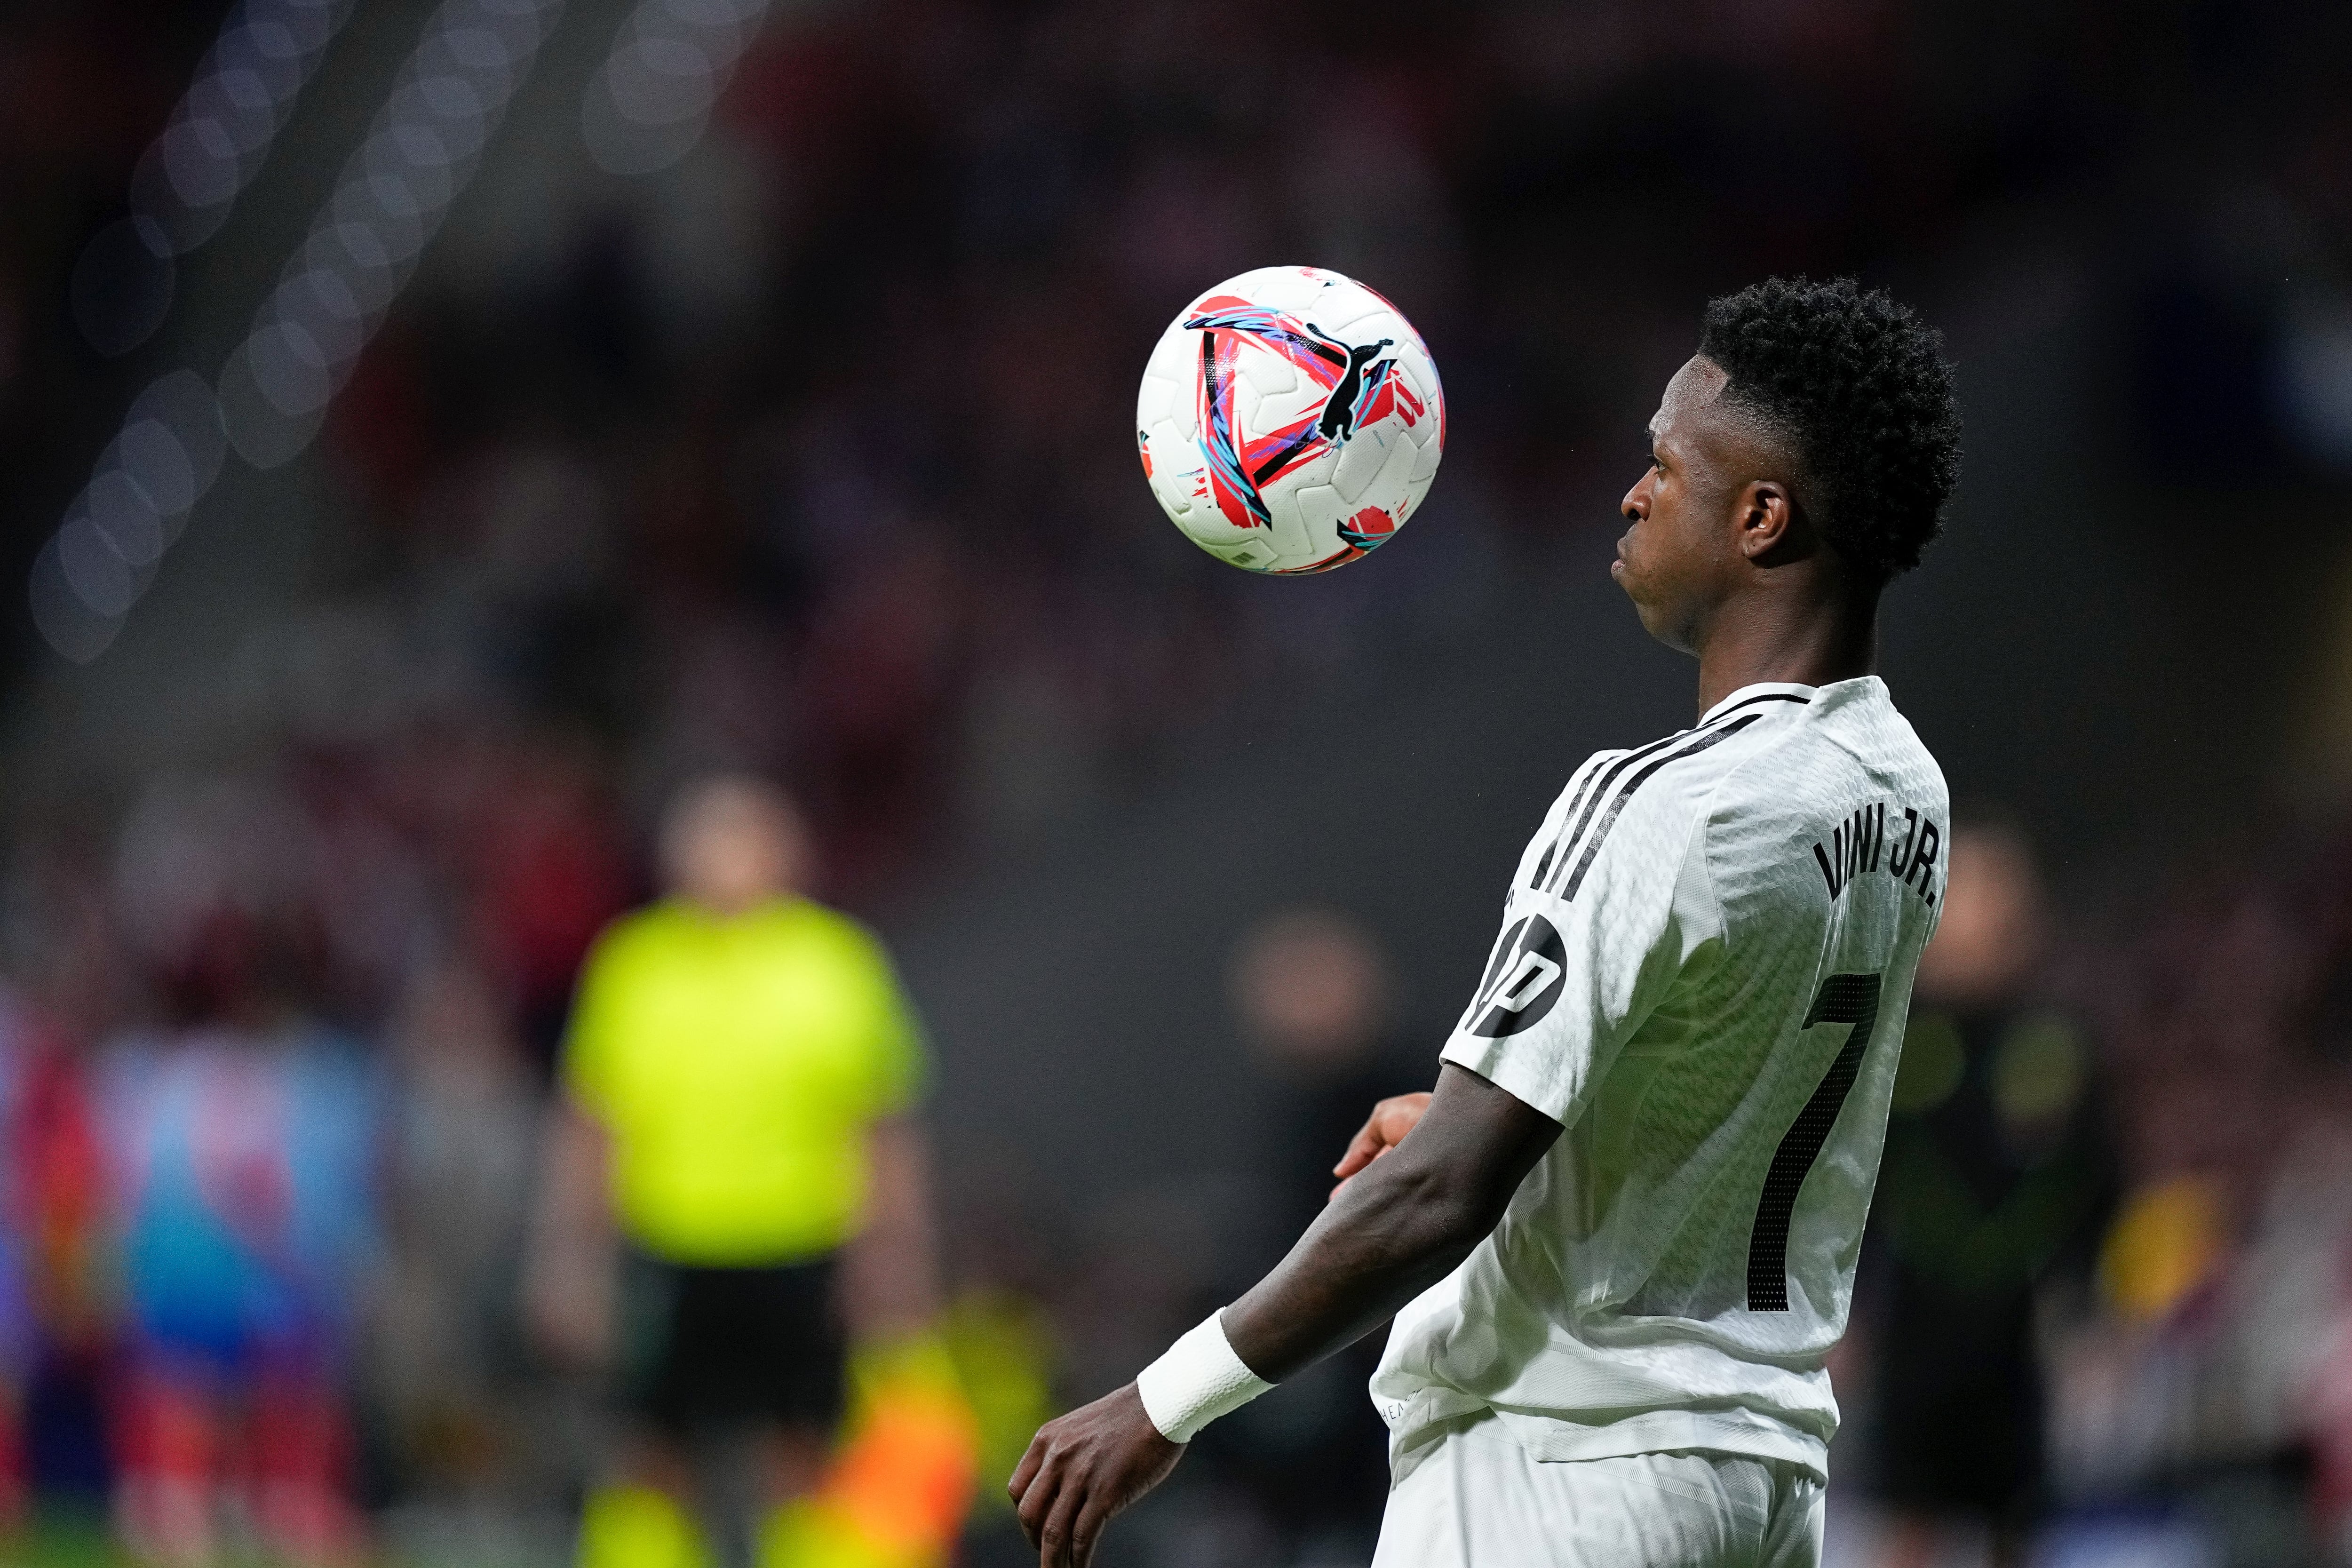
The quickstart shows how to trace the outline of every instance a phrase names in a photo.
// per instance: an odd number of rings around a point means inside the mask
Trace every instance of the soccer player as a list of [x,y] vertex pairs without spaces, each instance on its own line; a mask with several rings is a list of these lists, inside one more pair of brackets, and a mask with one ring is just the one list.
[[1873,672],[1880,593],[1934,538],[1958,463],[1958,405],[1937,336],[1891,299],[1853,284],[1771,280],[1708,304],[1697,353],[1672,377],[1651,425],[1652,463],[1622,503],[1630,523],[1612,570],[1652,635],[1699,659],[1696,725],[1643,746],[1596,754],[1574,773],[1519,861],[1486,977],[1443,1050],[1434,1092],[1382,1101],[1345,1154],[1336,1196],[1276,1270],[1118,1391],[1044,1427],[1009,1488],[1045,1568],[1087,1563],[1109,1517],[1167,1476],[1200,1427],[1393,1317],[1372,1397],[1391,1428],[1391,1483],[1375,1568],[1782,1568],[1818,1561],[1826,1449],[1838,1416],[1822,1359],[1843,1329],[1916,964],[1937,921],[1949,817],[1941,773]]

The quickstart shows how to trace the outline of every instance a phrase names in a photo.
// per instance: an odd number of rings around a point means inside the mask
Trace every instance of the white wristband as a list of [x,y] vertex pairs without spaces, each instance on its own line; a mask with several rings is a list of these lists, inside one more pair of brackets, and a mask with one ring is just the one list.
[[1252,1372],[1232,1349],[1216,1312],[1182,1336],[1135,1379],[1139,1396],[1155,1427],[1173,1443],[1184,1444],[1211,1422],[1257,1397],[1274,1385]]

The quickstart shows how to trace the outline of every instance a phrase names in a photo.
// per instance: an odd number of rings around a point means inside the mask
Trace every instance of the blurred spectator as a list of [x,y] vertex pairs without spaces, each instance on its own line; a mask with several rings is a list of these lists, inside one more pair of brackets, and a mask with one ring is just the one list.
[[2182,878],[2168,898],[2137,913],[2129,942],[2089,956],[2084,995],[2096,1008],[2116,1115],[2119,1200],[2087,1289],[2044,1318],[2053,1373],[2050,1430],[2053,1479],[2073,1510],[2061,1537],[2084,1550],[2117,1550],[2108,1521],[2126,1512],[2210,1562],[2320,1561],[2316,1538],[2342,1529],[2340,1328],[2352,1300],[2352,1167],[2345,1153],[2352,1131],[2343,1065],[2312,1049],[2316,1001],[2344,962],[2332,876],[2258,856]]
[[86,1046],[136,1000],[141,987],[106,901],[99,847],[87,814],[77,820],[49,820],[9,870],[0,931],[14,984],[0,993],[0,1060],[5,1060],[5,1110],[0,1124],[0,1225],[18,1267],[31,1317],[17,1321],[0,1370],[13,1419],[12,1479],[34,1493],[15,1500],[92,1523],[104,1518],[113,1479],[105,1411],[115,1300],[105,1160],[90,1100]]
[[1074,1239],[1056,1217],[1066,1213],[1070,1194],[1053,1190],[1021,1153],[1003,1147],[987,1152],[965,1152],[956,1183],[940,1190],[942,1265],[949,1285],[943,1331],[974,1423],[978,1483],[972,1513],[955,1561],[968,1568],[1034,1562],[1001,1480],[1010,1477],[1038,1427],[1063,1408],[1054,1398],[1067,1354],[1060,1334],[1068,1319],[1053,1309],[1085,1268],[1072,1268]]
[[26,1401],[37,1351],[42,1178],[37,1122],[48,1060],[34,1020],[15,997],[0,992],[0,1541],[11,1536],[25,1522],[28,1479],[24,1425]]
[[105,1410],[115,1305],[106,1163],[83,1057],[62,1033],[42,1039],[20,1079],[8,1131],[15,1223],[24,1239],[34,1309],[21,1408],[25,1478],[45,1503],[80,1514],[102,1513],[113,1478]]
[[572,746],[541,738],[514,749],[497,789],[477,804],[478,838],[470,868],[479,888],[475,917],[488,962],[513,997],[527,1045],[541,1068],[552,1061],[570,994],[583,955],[598,931],[625,906],[629,887],[625,864],[602,795],[598,773]]
[[404,1491],[448,1501],[515,1489],[529,1470],[520,1425],[533,1406],[520,1381],[512,1308],[540,1110],[520,1047],[492,991],[480,973],[458,962],[428,967],[415,983],[394,1029],[387,1142],[390,1158],[389,1253],[372,1321],[371,1360],[377,1403],[384,1413]]
[[[586,964],[562,1064],[563,1098],[549,1139],[541,1253],[529,1289],[537,1330],[560,1354],[608,1364],[633,1427],[618,1469],[625,1487],[593,1499],[583,1527],[582,1562],[652,1568],[697,1561],[692,1516],[718,1521],[722,1552],[748,1559],[754,1531],[709,1451],[749,1433],[753,1449],[755,1509],[765,1519],[815,1488],[843,1406],[848,1338],[890,1339],[929,1327],[937,1310],[922,1133],[908,1117],[923,1072],[922,1044],[885,953],[863,927],[800,896],[810,850],[797,811],[779,791],[753,778],[707,778],[678,794],[663,820],[660,850],[669,897],[608,930]],[[608,1217],[620,1243],[616,1281],[596,1251]]]
[[2046,918],[2032,856],[2021,835],[2001,826],[1959,824],[1947,850],[1949,879],[1940,925],[1918,971],[1873,1215],[1875,1238],[1865,1255],[1875,1300],[1858,1338],[1876,1402],[1875,1486],[1898,1520],[1887,1560],[1892,1568],[1927,1568],[1950,1549],[1952,1534],[1990,1538],[1995,1563],[2020,1563],[2044,1497],[2043,1395],[2035,1340],[2036,1288],[2072,1247],[2080,1260],[2106,1199],[2109,1178],[2087,1042],[2065,1016],[2042,1004]]
[[98,1089],[117,1198],[126,1322],[115,1414],[118,1518],[126,1542],[151,1563],[197,1565],[221,1560],[225,1531],[251,1529],[263,1549],[295,1565],[356,1563],[362,1539],[353,1492],[354,1436],[345,1393],[358,1290],[374,1232],[374,1089],[370,1070],[349,1042],[293,1014],[238,1007],[197,1024],[125,1040],[107,1053]]
[[1255,925],[1236,946],[1230,980],[1231,995],[1253,1062],[1260,1070],[1271,1129],[1265,1146],[1262,1243],[1279,1257],[1319,1214],[1335,1183],[1330,1172],[1378,1099],[1399,1091],[1389,1036],[1393,998],[1390,967],[1370,933],[1357,921],[1330,910],[1311,907],[1282,910]]
[[[1419,1085],[1397,1081],[1389,1038],[1393,998],[1390,966],[1369,932],[1356,921],[1327,909],[1303,908],[1278,912],[1252,928],[1236,949],[1232,973],[1233,1000],[1262,1079],[1268,1129],[1262,1174],[1254,1193],[1259,1257],[1242,1260],[1244,1271],[1261,1271],[1297,1239],[1324,1206],[1335,1182],[1331,1170],[1380,1098]],[[1366,1392],[1385,1333],[1373,1332],[1349,1352],[1320,1363],[1203,1436],[1203,1452],[1232,1467],[1285,1543],[1288,1561],[1305,1564],[1351,1563],[1368,1558],[1388,1491],[1387,1432]]]

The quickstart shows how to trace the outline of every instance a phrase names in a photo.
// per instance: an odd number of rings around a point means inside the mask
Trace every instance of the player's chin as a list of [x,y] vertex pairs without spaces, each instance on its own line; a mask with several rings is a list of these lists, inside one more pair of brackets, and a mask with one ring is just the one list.
[[1610,570],[1612,578],[1632,603],[1646,626],[1654,632],[1661,616],[1661,609],[1656,595],[1648,591],[1651,585],[1646,582],[1637,566],[1623,558],[1612,562]]
[[1688,644],[1682,617],[1675,613],[1674,605],[1645,595],[1638,583],[1620,578],[1621,583],[1632,602],[1643,628],[1652,637],[1671,647],[1687,651]]

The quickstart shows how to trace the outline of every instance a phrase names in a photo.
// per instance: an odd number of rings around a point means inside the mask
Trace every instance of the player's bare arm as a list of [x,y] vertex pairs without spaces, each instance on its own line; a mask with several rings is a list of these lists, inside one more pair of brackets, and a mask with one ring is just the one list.
[[[1221,1315],[1225,1336],[1247,1370],[1267,1383],[1280,1382],[1374,1330],[1408,1301],[1454,1269],[1496,1226],[1521,1182],[1561,1133],[1561,1125],[1470,1071],[1447,1063],[1409,1139],[1400,1133],[1389,1159],[1365,1153],[1360,1179],[1350,1180],[1279,1266]],[[1183,1451],[1157,1427],[1136,1384],[1131,1384],[1045,1426],[1034,1440],[1008,1488],[1043,1568],[1085,1568],[1109,1519],[1166,1478]]]
[[1225,1310],[1222,1320],[1234,1352],[1267,1382],[1281,1382],[1381,1325],[1406,1302],[1449,1272],[1494,1229],[1521,1182],[1561,1133],[1560,1125],[1468,1069],[1446,1063],[1415,1129],[1328,1206],[1275,1270]]
[[1364,1127],[1357,1132],[1332,1172],[1339,1184],[1332,1190],[1333,1197],[1349,1179],[1399,1145],[1426,1112],[1433,1096],[1427,1091],[1417,1091],[1378,1100]]

